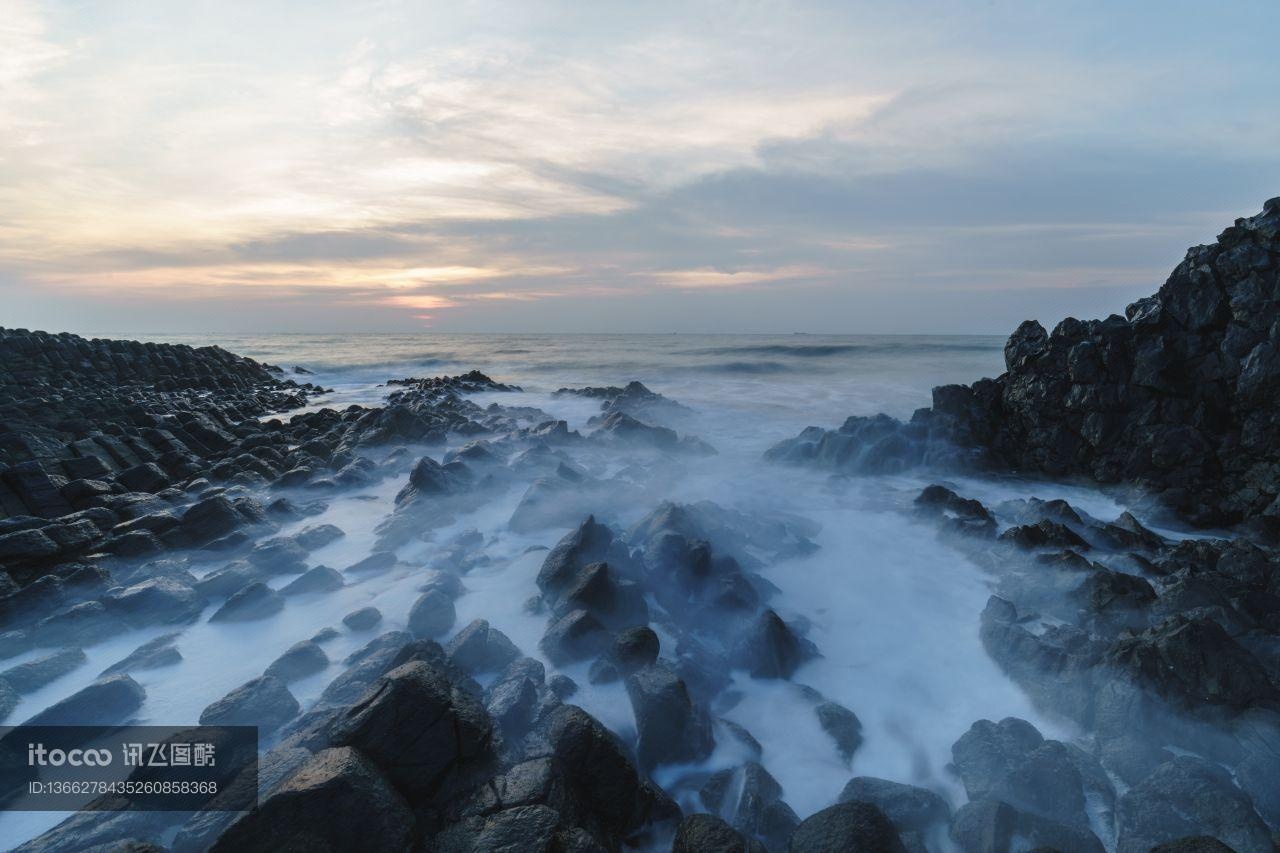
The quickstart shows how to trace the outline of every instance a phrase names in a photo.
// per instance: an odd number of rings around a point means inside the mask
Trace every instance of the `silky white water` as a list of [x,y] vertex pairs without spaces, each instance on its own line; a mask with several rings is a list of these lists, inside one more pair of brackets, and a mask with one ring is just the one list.
[[[308,408],[378,403],[388,389],[377,386],[389,378],[459,373],[473,368],[526,389],[522,394],[475,394],[475,402],[537,407],[585,432],[599,401],[551,394],[560,386],[623,385],[634,378],[695,410],[678,428],[713,444],[719,455],[678,461],[622,500],[601,499],[596,515],[623,530],[663,501],[711,500],[731,509],[790,512],[820,524],[815,553],[766,565],[761,573],[780,589],[770,605],[786,619],[805,623],[822,656],[802,666],[791,682],[755,680],[737,671],[734,686],[743,698],[722,715],[746,727],[764,747],[762,762],[784,787],[784,798],[802,818],[832,803],[851,776],[870,775],[930,787],[960,804],[963,791],[947,770],[951,745],[978,718],[1024,717],[1051,738],[1073,736],[1059,721],[1045,718],[987,656],[978,640],[978,617],[990,593],[990,581],[974,564],[910,515],[911,502],[931,476],[859,477],[834,486],[824,472],[771,466],[760,457],[769,446],[809,425],[836,426],[848,415],[883,411],[902,418],[929,402],[931,386],[994,375],[1002,370],[1001,340],[980,337],[894,338],[627,336],[273,336],[206,338],[134,335],[193,344],[211,343],[288,368],[301,364],[316,375],[295,377],[336,389]],[[105,668],[158,634],[177,630],[181,664],[132,673],[148,692],[138,721],[160,725],[193,725],[204,707],[255,676],[290,646],[332,626],[340,635],[323,646],[333,664],[325,671],[289,686],[305,709],[343,668],[340,660],[381,632],[403,628],[422,578],[402,569],[355,579],[338,592],[290,597],[276,617],[232,625],[207,622],[217,600],[194,625],[131,631],[85,650],[90,662],[23,699],[8,721],[17,723],[89,684]],[[490,562],[466,574],[454,631],[481,617],[508,635],[525,654],[536,657],[547,616],[525,611],[544,554],[570,527],[515,535],[506,525],[528,483],[521,482],[398,553],[402,560],[426,562],[454,536],[473,527],[483,533]],[[318,495],[330,503],[325,513],[284,526],[282,534],[327,521],[347,535],[309,555],[308,564],[343,568],[370,554],[376,526],[390,511],[404,474],[364,489]],[[965,478],[960,491],[989,503],[1012,497],[1065,497],[1095,516],[1111,519],[1123,509],[1105,495],[1076,486]],[[865,741],[848,765],[840,757],[795,684],[807,684],[857,713]],[[584,663],[564,669],[581,687],[572,699],[626,738],[635,734],[630,703],[621,684],[590,685]],[[57,823],[61,814],[0,813],[0,840],[14,845]],[[377,607],[385,618],[372,632],[350,632],[340,620],[365,605]],[[735,765],[745,757],[724,743],[699,770]],[[668,784],[690,768],[663,767],[655,778]],[[45,649],[0,663],[2,669],[47,653]],[[197,564],[196,574],[220,568],[226,559]],[[413,449],[439,459],[442,449]]]

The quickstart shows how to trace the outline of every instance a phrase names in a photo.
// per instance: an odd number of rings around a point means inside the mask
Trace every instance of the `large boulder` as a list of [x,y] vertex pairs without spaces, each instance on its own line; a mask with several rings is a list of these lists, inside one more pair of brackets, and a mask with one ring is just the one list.
[[877,806],[864,802],[845,802],[823,809],[801,822],[791,837],[788,848],[793,853],[812,853],[816,851],[847,851],[853,853],[907,853],[897,831],[887,816]]
[[664,663],[654,663],[627,676],[626,685],[634,713],[638,732],[637,754],[641,768],[649,772],[660,763],[691,763],[704,760],[715,746],[709,718],[704,710],[693,701],[684,682]]
[[247,682],[205,708],[199,719],[200,725],[256,725],[262,734],[269,734],[295,717],[300,712],[300,705],[281,679],[270,676],[263,676]]
[[672,853],[765,853],[765,848],[761,843],[753,839],[747,839],[719,817],[708,814],[693,814],[685,817],[679,825],[672,846]]
[[447,632],[453,625],[456,620],[456,611],[452,600],[442,592],[433,589],[423,594],[412,606],[408,615],[408,629],[415,637],[424,638],[437,637]]
[[280,850],[323,851],[360,850],[372,853],[402,853],[412,846],[414,820],[410,809],[375,764],[352,747],[324,749],[269,796],[256,808],[227,829],[211,848],[212,853],[273,853]]
[[278,612],[283,608],[283,599],[280,594],[261,581],[255,581],[234,592],[210,618],[210,622],[239,622],[265,618]]
[[81,690],[47,708],[26,721],[23,725],[36,726],[70,726],[113,725],[125,722],[140,708],[146,697],[146,691],[128,675],[118,674],[99,679]]
[[461,762],[476,758],[488,750],[492,726],[485,711],[474,699],[455,687],[443,672],[423,661],[411,661],[392,670],[378,680],[354,706],[334,724],[331,736],[334,744],[355,747],[383,767],[394,784],[403,791],[426,793],[439,784],[442,776]]
[[1116,810],[1118,832],[1117,853],[1146,853],[1154,846],[1188,836],[1205,835],[1215,838],[1239,853],[1271,853],[1272,839],[1266,824],[1256,812],[1248,795],[1235,786],[1229,773],[1220,767],[1198,758],[1182,756],[1160,766],[1148,777],[1120,798]]
[[743,633],[733,652],[733,664],[747,670],[755,678],[789,678],[802,663],[816,655],[817,651],[813,644],[798,636],[781,618],[775,611],[770,609],[764,611]]
[[330,661],[323,649],[315,641],[307,640],[293,645],[268,666],[264,674],[286,683],[304,678],[322,671],[328,667]]

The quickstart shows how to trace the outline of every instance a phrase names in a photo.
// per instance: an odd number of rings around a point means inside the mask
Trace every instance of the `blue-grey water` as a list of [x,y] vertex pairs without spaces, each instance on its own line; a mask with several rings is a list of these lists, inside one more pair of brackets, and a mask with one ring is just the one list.
[[[1018,716],[1035,721],[1048,736],[1072,737],[1062,722],[1041,715],[986,655],[978,639],[978,618],[992,583],[975,565],[905,513],[929,474],[858,478],[842,490],[831,490],[824,472],[769,466],[760,457],[771,444],[809,425],[836,426],[851,414],[887,413],[904,418],[929,403],[932,386],[996,375],[1004,369],[1001,337],[399,334],[305,335],[187,335],[102,333],[102,337],[131,337],[196,345],[213,344],[291,370],[297,365],[314,373],[295,377],[334,389],[309,408],[379,403],[387,378],[455,374],[473,369],[526,389],[522,395],[484,394],[478,401],[536,406],[584,431],[599,401],[551,395],[560,386],[621,385],[634,379],[695,409],[682,429],[714,445],[719,455],[684,462],[641,488],[639,499],[591,508],[619,524],[633,523],[661,500],[713,500],[736,509],[796,512],[822,525],[816,554],[766,567],[763,573],[781,590],[772,604],[785,618],[803,621],[823,656],[803,667],[795,678],[852,709],[862,720],[866,739],[849,766],[839,757],[794,684],[734,677],[745,698],[724,715],[746,726],[765,747],[763,762],[785,788],[785,800],[803,817],[832,803],[851,775],[872,775],[931,787],[963,802],[956,782],[946,770],[951,745],[976,719]],[[385,613],[381,631],[402,628],[415,594],[413,575],[381,575],[305,603],[293,602],[272,620],[232,626],[202,621],[186,628],[178,643],[182,664],[135,674],[149,694],[141,714],[147,723],[192,724],[206,705],[258,674],[282,651],[359,607],[373,604]],[[517,535],[505,526],[525,487],[518,485],[427,541],[405,546],[402,559],[427,561],[450,533],[475,527],[486,533],[492,563],[465,576],[468,593],[459,600],[457,629],[482,616],[535,657],[545,618],[523,612],[542,556],[531,546],[551,546],[568,528]],[[332,522],[348,536],[311,554],[309,563],[342,567],[366,556],[404,478],[394,479],[332,499],[327,512],[300,524]],[[159,631],[135,631],[87,650],[91,664],[26,697],[12,716],[19,720],[87,685],[98,672]],[[1110,498],[1086,489],[1043,483],[959,479],[961,489],[985,501],[1017,496],[1064,497],[1096,516],[1113,519],[1121,509]],[[624,736],[635,731],[630,705],[621,685],[589,685],[582,665],[564,669],[583,686],[575,700]],[[0,814],[0,839],[17,842],[53,825],[56,815]],[[290,687],[305,707],[341,669],[338,664]],[[368,639],[345,634],[327,651],[335,662]],[[727,766],[742,758],[723,747],[706,766]],[[663,784],[688,768],[666,768],[657,778]]]

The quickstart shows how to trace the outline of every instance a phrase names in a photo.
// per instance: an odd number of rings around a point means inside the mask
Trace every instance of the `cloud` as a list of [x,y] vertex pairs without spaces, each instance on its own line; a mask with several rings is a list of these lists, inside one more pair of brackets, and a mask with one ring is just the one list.
[[[1275,52],[1256,51],[1256,32],[1204,34],[1222,60],[1178,51],[1201,43],[1178,25],[1192,12],[1176,3],[1123,50],[1098,50],[1109,11],[936,4],[889,16],[878,4],[653,5],[557,6],[540,12],[495,5],[319,4],[303,16],[288,4],[218,5],[193,22],[168,3],[58,7],[10,0],[0,30],[0,277],[19,312],[69,299],[152,300],[157,317],[238,299],[289,324],[304,316],[367,322],[409,328],[422,316],[462,329],[521,322],[579,324],[668,323],[656,305],[697,304],[742,327],[793,313],[801,293],[814,324],[838,324],[851,299],[864,306],[849,322],[874,326],[913,310],[923,324],[990,322],[992,293],[1152,288],[1188,244],[1257,206],[1280,177],[1274,158],[1280,120],[1265,107]],[[928,298],[941,292],[971,294],[972,310],[935,307]]]

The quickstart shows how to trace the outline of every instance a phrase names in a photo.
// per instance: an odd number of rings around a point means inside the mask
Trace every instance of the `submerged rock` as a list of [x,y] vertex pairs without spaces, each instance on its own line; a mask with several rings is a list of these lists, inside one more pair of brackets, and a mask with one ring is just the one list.
[[300,712],[300,706],[283,682],[276,677],[264,676],[252,680],[237,688],[204,709],[199,718],[200,725],[246,725],[257,726],[262,734],[269,734],[295,717]]

